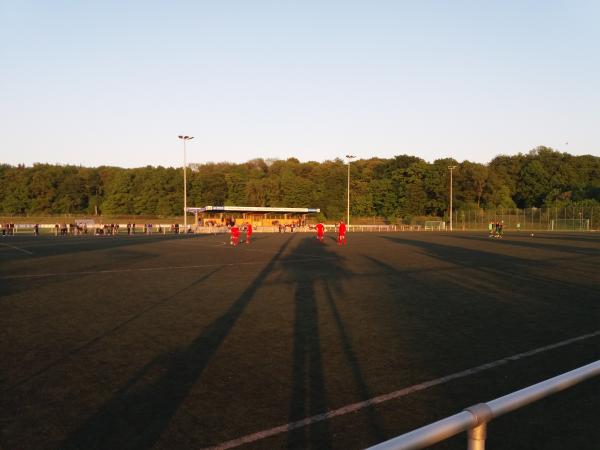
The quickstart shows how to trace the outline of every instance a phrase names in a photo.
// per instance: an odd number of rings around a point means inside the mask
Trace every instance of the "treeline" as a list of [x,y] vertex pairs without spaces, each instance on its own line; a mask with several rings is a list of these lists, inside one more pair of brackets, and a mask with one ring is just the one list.
[[[449,197],[449,165],[457,165],[453,177],[454,204],[457,209],[519,208],[561,206],[573,204],[588,206],[600,205],[600,156],[574,156],[541,146],[527,154],[495,157],[488,165],[444,158],[430,163],[417,157],[404,155],[388,159],[375,158],[355,161],[351,163],[351,214],[358,216],[374,216],[405,219],[416,216],[446,216]],[[183,174],[181,168],[149,167],[130,169],[103,166],[95,168],[36,164],[32,167],[0,165],[0,215],[88,214],[173,216],[180,215],[183,207]],[[319,207],[327,218],[343,217],[346,207],[347,165],[341,160],[303,163],[294,158],[286,160],[270,160],[256,159],[242,164],[214,163],[195,165],[188,169],[188,206],[223,205],[309,207]]]

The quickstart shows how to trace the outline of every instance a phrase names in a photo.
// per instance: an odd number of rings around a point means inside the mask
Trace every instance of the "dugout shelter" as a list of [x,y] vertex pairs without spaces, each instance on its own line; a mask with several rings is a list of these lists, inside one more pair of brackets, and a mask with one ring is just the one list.
[[215,226],[225,226],[233,220],[237,222],[240,220],[247,223],[251,223],[253,227],[269,227],[281,225],[286,226],[305,226],[309,215],[320,213],[320,208],[303,208],[269,207],[233,206],[206,206],[204,207],[188,207],[186,211],[195,214],[195,224],[200,227]]

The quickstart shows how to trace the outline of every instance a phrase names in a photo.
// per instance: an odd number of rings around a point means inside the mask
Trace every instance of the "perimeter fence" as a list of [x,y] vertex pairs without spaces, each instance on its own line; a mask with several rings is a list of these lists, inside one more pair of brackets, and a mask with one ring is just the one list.
[[[458,208],[453,211],[453,230],[487,230],[489,223],[499,221],[503,223],[504,230],[543,231],[600,231],[600,206],[569,206],[561,207],[526,208],[464,209]],[[30,227],[37,223],[43,228],[64,223],[78,223],[82,221],[88,221],[99,226],[103,224],[120,224],[121,229],[125,228],[127,223],[137,223],[140,228],[145,224],[153,223],[155,232],[160,227],[162,232],[170,232],[172,224],[182,224],[184,217],[161,218],[141,216],[102,216],[64,215],[62,216],[0,216],[0,225],[4,226],[8,223],[14,223],[17,231],[28,232]],[[443,217],[425,216],[402,219],[396,219],[377,217],[353,217],[348,228],[350,232],[426,231],[438,231],[449,228],[449,216]],[[197,233],[217,233],[224,230],[216,230],[212,227],[197,227],[191,225]],[[278,232],[280,227],[256,227],[256,232]],[[314,231],[308,227],[296,227],[293,232]],[[336,227],[331,224],[326,224],[326,229],[330,231]],[[444,225],[430,226],[435,223]]]
[[[583,231],[600,230],[600,207],[584,207],[571,206],[562,208],[555,207],[518,209],[514,208],[480,209],[458,209],[453,212],[453,230],[480,230],[487,229],[490,222],[502,221],[506,230],[513,230],[540,231],[544,230],[559,231]],[[450,219],[446,217],[446,222]]]

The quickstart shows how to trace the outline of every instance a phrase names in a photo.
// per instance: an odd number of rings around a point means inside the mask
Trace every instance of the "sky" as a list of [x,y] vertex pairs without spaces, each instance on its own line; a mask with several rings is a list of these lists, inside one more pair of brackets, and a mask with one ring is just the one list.
[[525,153],[541,144],[576,155],[600,155],[600,7],[598,0],[546,1],[311,0],[129,1],[55,1],[0,0],[0,163],[17,164],[49,163],[130,167],[183,165],[183,144],[178,134],[195,136],[187,145],[187,162],[244,162],[258,157],[322,161],[352,154],[361,159],[409,154],[431,161],[445,157],[486,163],[499,154]]

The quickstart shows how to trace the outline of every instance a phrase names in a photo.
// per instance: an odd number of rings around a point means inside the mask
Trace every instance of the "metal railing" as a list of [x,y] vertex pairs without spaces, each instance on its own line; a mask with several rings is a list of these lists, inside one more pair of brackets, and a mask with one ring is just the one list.
[[495,418],[566,389],[595,376],[600,375],[600,360],[496,399],[485,403],[481,403],[467,408],[459,413],[379,444],[369,448],[368,450],[404,450],[421,449],[447,439],[464,431],[468,431],[468,450],[485,450],[485,444],[487,423]]

